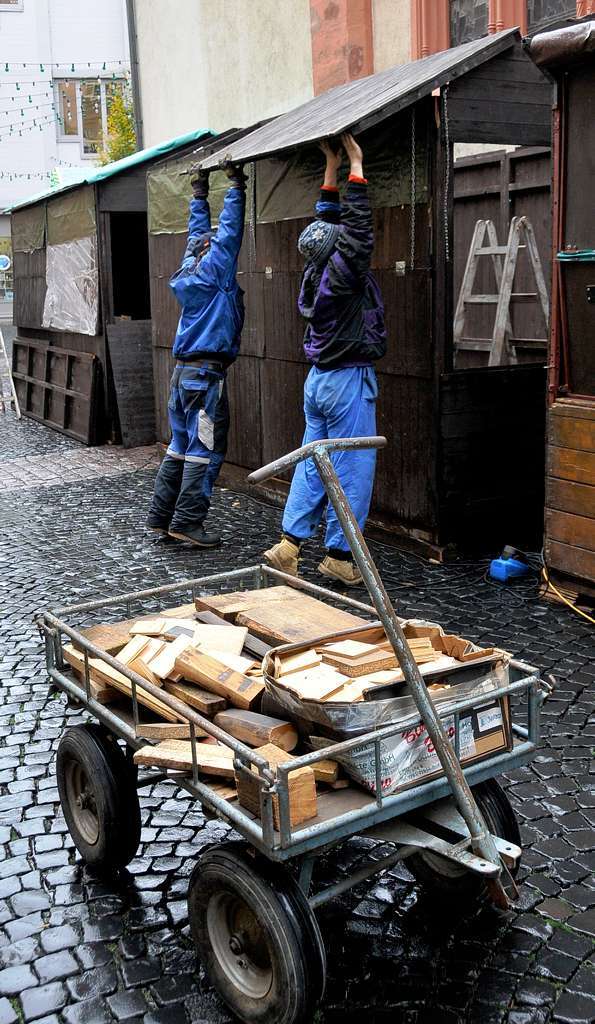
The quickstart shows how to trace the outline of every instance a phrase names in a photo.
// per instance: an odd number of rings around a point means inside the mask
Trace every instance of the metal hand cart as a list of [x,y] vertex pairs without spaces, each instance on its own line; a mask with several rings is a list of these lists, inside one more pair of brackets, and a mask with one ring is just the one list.
[[[372,600],[372,606],[262,565],[43,612],[38,617],[51,684],[93,715],[97,723],[73,726],[62,736],[57,753],[57,773],[61,804],[76,847],[87,862],[105,869],[123,867],[135,857],[140,839],[139,789],[167,780],[191,793],[207,814],[227,821],[244,840],[217,843],[201,851],[189,882],[188,901],[191,930],[200,958],[220,994],[239,1019],[250,1024],[310,1024],[325,987],[325,950],[314,911],[325,902],[407,858],[411,872],[439,895],[487,896],[503,908],[517,895],[513,878],[521,855],[519,831],[512,808],[495,777],[530,761],[538,745],[540,708],[549,688],[533,667],[512,659],[508,684],[489,692],[489,698],[525,697],[512,716],[513,748],[462,769],[459,759],[459,715],[486,697],[468,697],[456,703],[452,744],[434,706],[332,464],[329,451],[384,447],[384,437],[316,441],[251,474],[251,481],[262,481],[311,457],[315,463]],[[148,682],[91,642],[73,623],[88,613],[125,607],[127,617],[178,592],[201,593],[245,586],[257,588],[281,583],[380,620],[393,649],[443,769],[443,776],[390,795],[382,794],[380,748],[382,741],[402,731],[400,723],[292,759],[274,771],[264,758],[170,694]],[[377,783],[374,795],[352,788],[319,794],[317,818],[297,826],[290,824],[289,772],[362,747],[373,751]],[[148,770],[139,775],[132,761],[133,751],[148,742],[138,736],[140,689],[158,699],[189,725],[193,764],[192,772]],[[198,774],[195,742],[204,732],[232,748],[236,772],[257,774],[262,812],[258,818],[221,792],[221,787]],[[317,891],[312,879],[316,858],[354,835],[378,839],[391,850],[380,859],[372,859],[338,882]],[[122,673],[131,683],[132,710],[98,703],[91,694],[89,659],[98,659]],[[64,665],[62,637],[75,642],[85,658],[82,682]],[[278,829],[273,816],[273,798],[278,801]]]

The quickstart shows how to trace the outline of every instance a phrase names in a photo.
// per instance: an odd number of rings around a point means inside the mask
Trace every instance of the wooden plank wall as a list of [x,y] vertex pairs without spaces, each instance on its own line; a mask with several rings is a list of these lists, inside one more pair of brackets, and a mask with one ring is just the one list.
[[547,565],[558,572],[595,584],[595,403],[569,399],[556,401],[549,411],[547,465],[545,535],[545,556]]
[[[494,222],[500,244],[506,244],[511,218],[516,215],[528,217],[534,229],[548,292],[551,279],[551,160],[549,147],[524,147],[510,152],[502,150],[456,160],[454,166],[454,298],[458,298],[470,245],[476,221],[489,219]],[[515,338],[546,338],[546,331],[540,308],[537,303],[514,304],[512,313]],[[466,336],[489,339],[493,332],[495,307],[472,306],[467,311]],[[491,293],[497,290],[490,258],[482,257],[479,262],[474,291],[480,293]],[[515,291],[535,291],[534,280],[526,253],[521,251],[515,279]],[[459,352],[456,367],[461,369],[487,365],[488,352]],[[537,352],[528,347],[517,351],[519,362],[544,362],[545,348]]]

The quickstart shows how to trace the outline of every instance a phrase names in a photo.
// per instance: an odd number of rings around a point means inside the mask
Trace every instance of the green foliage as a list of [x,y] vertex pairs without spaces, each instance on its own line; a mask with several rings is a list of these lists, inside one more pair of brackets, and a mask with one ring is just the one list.
[[108,136],[106,144],[99,157],[102,166],[130,155],[136,151],[136,138],[134,126],[134,118],[132,104],[126,101],[122,94],[116,94],[111,101],[107,119],[108,129]]

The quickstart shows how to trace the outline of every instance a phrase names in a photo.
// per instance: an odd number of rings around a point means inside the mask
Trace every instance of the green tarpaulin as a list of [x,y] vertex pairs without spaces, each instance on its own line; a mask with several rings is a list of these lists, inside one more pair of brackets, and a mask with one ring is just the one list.
[[12,216],[11,230],[13,251],[24,252],[30,252],[44,247],[45,241],[46,217],[46,206],[44,202],[15,212]]
[[47,237],[48,245],[57,245],[89,237],[96,232],[95,209],[95,199],[94,188],[86,185],[47,202]]
[[[195,154],[153,169],[147,174],[148,217],[148,227],[151,234],[164,233],[168,234],[185,233],[188,227],[189,203],[192,193],[190,182],[191,176],[188,172],[191,167],[196,165],[197,158]],[[211,172],[209,183],[209,200],[212,222],[216,222],[220,215],[225,194],[229,186],[229,181],[223,171]],[[248,185],[248,194],[250,194],[250,179]],[[250,178],[250,169],[246,168],[247,172]]]

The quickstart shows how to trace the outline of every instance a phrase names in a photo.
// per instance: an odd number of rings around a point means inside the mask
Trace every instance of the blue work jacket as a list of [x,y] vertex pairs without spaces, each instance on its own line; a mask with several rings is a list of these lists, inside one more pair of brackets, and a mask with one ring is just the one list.
[[207,199],[193,198],[190,203],[188,241],[180,269],[171,277],[170,286],[182,308],[173,348],[173,356],[184,360],[203,356],[219,360],[228,365],[236,358],[240,345],[244,316],[243,292],[236,280],[238,258],[243,236],[245,203],[245,190],[231,186],[226,193],[218,228],[211,238],[208,252],[198,259],[204,238],[211,230],[210,208]]

